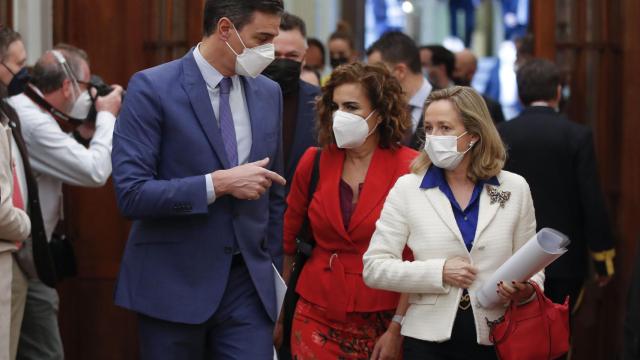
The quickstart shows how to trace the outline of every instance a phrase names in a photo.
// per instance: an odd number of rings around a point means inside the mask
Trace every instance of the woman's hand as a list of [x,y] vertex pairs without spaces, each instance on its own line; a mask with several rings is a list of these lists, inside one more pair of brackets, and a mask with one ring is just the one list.
[[533,287],[530,283],[526,282],[518,282],[512,281],[509,283],[506,281],[500,281],[497,285],[497,292],[500,296],[505,304],[507,304],[511,301],[513,301],[517,304],[529,299],[535,291]]
[[470,287],[476,277],[477,269],[469,263],[467,259],[460,257],[456,257],[446,260],[443,270],[443,282],[455,287],[466,289]]
[[376,343],[370,359],[373,360],[392,360],[399,359],[403,339],[400,333],[401,328],[399,323],[391,322],[386,332],[380,337]]

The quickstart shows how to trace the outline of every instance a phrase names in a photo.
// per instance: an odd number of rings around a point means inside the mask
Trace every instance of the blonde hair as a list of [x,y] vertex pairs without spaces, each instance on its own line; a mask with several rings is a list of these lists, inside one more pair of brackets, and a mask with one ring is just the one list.
[[[506,159],[506,151],[503,143],[490,115],[484,99],[473,89],[469,87],[455,86],[431,93],[425,102],[424,111],[434,102],[444,100],[449,101],[457,110],[468,133],[479,137],[479,142],[470,150],[471,162],[467,176],[474,182],[480,179],[486,180],[499,174],[503,167]],[[425,151],[421,151],[420,155],[411,163],[411,171],[416,174],[424,173],[431,163]]]

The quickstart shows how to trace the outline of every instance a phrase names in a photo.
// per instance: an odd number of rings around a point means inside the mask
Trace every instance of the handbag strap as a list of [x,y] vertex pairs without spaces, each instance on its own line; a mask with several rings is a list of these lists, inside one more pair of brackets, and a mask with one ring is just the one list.
[[542,319],[544,331],[545,331],[548,342],[547,347],[548,345],[548,352],[547,359],[551,359],[551,353],[552,349],[551,340],[552,342],[550,331],[550,325],[549,320],[547,316],[545,302],[546,297],[543,292],[538,285],[538,284],[533,281],[528,281],[533,287],[536,293],[536,298],[538,305],[540,309]]
[[298,250],[308,257],[310,256],[314,246],[315,246],[315,241],[311,233],[308,211],[310,205],[318,183],[319,175],[319,167],[322,150],[319,146],[316,150],[312,171],[309,183],[307,208],[306,215],[301,228],[298,234],[297,241],[298,239]]

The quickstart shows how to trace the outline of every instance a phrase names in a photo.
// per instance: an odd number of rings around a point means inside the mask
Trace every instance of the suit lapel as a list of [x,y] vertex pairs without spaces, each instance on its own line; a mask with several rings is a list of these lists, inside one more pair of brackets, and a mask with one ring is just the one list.
[[349,241],[350,237],[345,230],[340,203],[340,199],[339,186],[345,158],[345,152],[336,149],[335,146],[329,146],[321,158],[320,171],[322,178],[327,180],[323,182],[321,194],[323,201],[326,219],[333,219],[328,221],[333,226],[335,231]]
[[411,139],[409,146],[414,149],[418,150],[422,149],[424,142],[424,111],[421,116],[415,131]]
[[449,199],[437,188],[425,189],[421,189],[432,205],[437,214],[459,241],[466,248],[464,241],[455,219]]
[[482,190],[479,201],[480,201],[479,206],[478,221],[475,235],[474,240],[474,246],[476,246],[479,239],[482,233],[487,227],[495,217],[497,212],[500,207],[500,203],[498,201],[491,205],[491,200],[486,187],[489,186],[497,187],[493,185],[485,185]]
[[372,158],[357,205],[349,226],[349,233],[362,223],[378,204],[385,199],[395,175],[398,162],[394,162],[393,153],[389,150],[377,148]]
[[252,134],[252,143],[248,161],[253,162],[261,159],[256,159],[256,154],[260,153],[258,147],[263,141],[262,137],[264,134],[264,122],[258,120],[261,119],[259,108],[259,103],[260,99],[265,99],[265,97],[260,95],[260,88],[254,85],[254,80],[240,75],[240,77],[244,90],[244,95],[248,110]]
[[198,68],[191,50],[187,55],[183,57],[182,62],[184,76],[183,83],[183,87],[188,96],[199,123],[207,138],[212,148],[225,168],[230,168],[230,163],[228,159],[224,145],[211,103],[206,84]]

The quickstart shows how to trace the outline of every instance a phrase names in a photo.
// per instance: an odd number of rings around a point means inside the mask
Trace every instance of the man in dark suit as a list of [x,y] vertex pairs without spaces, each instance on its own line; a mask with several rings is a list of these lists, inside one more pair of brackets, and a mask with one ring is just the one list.
[[[473,52],[469,49],[465,49],[455,54],[455,66],[453,74],[453,80],[456,85],[465,86],[471,86],[472,81],[477,69],[477,59]],[[500,103],[483,94],[482,95],[493,121],[496,125],[505,121],[504,115]]]
[[275,81],[280,85],[283,95],[283,146],[285,177],[288,190],[299,160],[307,148],[317,144],[315,132],[315,98],[320,95],[320,88],[310,84],[300,79],[300,75],[307,48],[306,35],[306,25],[302,19],[289,13],[284,13],[281,18],[280,31],[274,42],[276,59],[263,71],[264,75]]
[[277,312],[273,265],[282,266],[282,224],[285,180],[277,173],[282,173],[282,97],[278,84],[260,74],[274,58],[273,39],[278,35],[283,5],[282,0],[206,0],[204,10],[204,38],[182,58],[135,74],[131,79],[121,114],[115,126],[113,145],[113,178],[119,207],[123,215],[134,220],[123,257],[115,295],[115,303],[138,313],[141,359],[271,359],[273,355],[272,334]]
[[526,107],[518,117],[500,125],[499,130],[508,148],[509,153],[506,169],[524,176],[530,185],[535,207],[538,230],[545,227],[557,229],[570,237],[569,251],[546,268],[545,292],[554,302],[562,302],[567,294],[571,296],[571,306],[575,305],[589,270],[588,257],[594,261],[598,285],[603,286],[607,284],[614,272],[613,259],[615,253],[610,224],[598,178],[592,131],[587,127],[570,121],[557,111],[560,95],[560,74],[558,68],[547,60],[535,59],[523,65],[516,74],[520,99]]
[[403,144],[417,150],[422,149],[424,137],[424,128],[423,121],[425,101],[431,92],[432,87],[422,74],[418,47],[412,39],[402,32],[393,31],[386,33],[369,47],[367,51],[367,62],[371,64],[379,63],[386,66],[401,85],[408,103],[412,121],[412,125],[404,139]]

